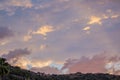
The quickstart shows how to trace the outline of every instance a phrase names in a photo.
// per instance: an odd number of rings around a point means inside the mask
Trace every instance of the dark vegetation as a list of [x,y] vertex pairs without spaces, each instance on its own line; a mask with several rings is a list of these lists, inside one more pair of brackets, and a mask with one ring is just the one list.
[[99,73],[93,74],[91,73],[83,74],[79,72],[72,74],[64,74],[62,75],[63,74],[59,75],[53,74],[52,75],[41,73],[40,72],[36,73],[31,71],[22,69],[18,67],[14,67],[10,65],[6,62],[6,59],[2,58],[0,58],[0,80],[120,80],[120,76],[118,75],[114,75]]

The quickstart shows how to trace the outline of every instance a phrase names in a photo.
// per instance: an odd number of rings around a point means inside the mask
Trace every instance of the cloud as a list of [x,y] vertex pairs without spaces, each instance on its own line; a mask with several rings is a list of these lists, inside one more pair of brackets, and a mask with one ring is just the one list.
[[14,34],[12,30],[11,30],[7,27],[0,27],[0,40],[3,39],[10,37],[12,37]]
[[91,72],[89,73],[93,72],[91,73],[105,73],[116,74],[120,74],[120,60],[119,62],[120,58],[119,56],[112,56],[108,54],[104,53],[106,54],[100,54],[96,55],[91,58],[85,57],[84,56],[79,59],[69,59],[65,61],[67,62],[65,62],[63,67],[62,70],[67,69],[69,70],[69,73],[80,72],[87,73]]
[[40,45],[40,50],[43,50],[49,46],[47,45],[44,44]]
[[112,74],[116,74],[120,75],[120,57],[119,56],[115,56],[110,59],[108,61],[105,66],[105,68],[106,68],[108,73]]
[[33,67],[38,67],[39,68],[47,66],[51,64],[53,62],[51,60],[43,61],[38,60],[35,60],[31,61],[30,65]]
[[20,57],[16,59],[19,59],[15,61],[17,62],[14,61],[14,63],[12,63],[12,65],[22,67],[20,68],[26,69],[30,69],[34,67],[34,68],[38,67],[36,68],[41,68],[47,66],[48,66],[53,62],[50,60],[45,61],[37,60],[32,60],[28,58],[24,57]]
[[33,34],[39,34],[45,36],[47,36],[47,33],[54,31],[53,27],[48,25],[43,25],[45,26],[41,26],[37,31],[33,32]]
[[16,61],[15,59],[12,63],[10,61],[10,65],[11,64],[14,66],[18,66],[22,68],[22,69],[26,69],[31,70],[35,72],[42,72],[51,73],[49,72],[53,73],[57,73],[55,72],[59,73],[58,72],[57,68],[53,68],[48,66],[53,62],[50,60],[45,61],[41,60],[32,60],[28,58],[24,57],[19,57],[19,59],[18,57]]
[[112,19],[117,18],[120,16],[120,15],[112,15],[111,17]]
[[103,19],[108,19],[110,17],[104,14],[103,15]]
[[91,20],[87,23],[90,24],[102,24],[101,19],[100,17],[95,16],[91,16],[90,19]]
[[21,67],[19,68],[25,69],[29,69],[28,65],[31,63],[30,60],[24,57],[20,57],[16,59],[15,58],[9,61],[8,61],[11,65]]
[[0,45],[2,46],[7,44],[9,41],[5,40],[4,41],[0,41]]
[[26,42],[30,40],[31,38],[32,40],[32,30],[29,30],[27,34],[27,35],[24,36],[23,40]]
[[20,7],[27,8],[31,8],[33,5],[31,1],[32,0],[9,0],[11,1],[7,0],[3,0],[5,1],[1,1],[0,6],[0,10],[2,10],[13,7]]
[[84,27],[83,30],[87,31],[91,29],[88,25],[87,27]]
[[5,1],[0,1],[0,10],[4,10],[4,11],[8,12],[8,15],[13,15],[18,7],[25,9],[26,8],[31,8],[33,5],[31,1],[32,0],[3,0]]
[[8,51],[10,52],[8,54],[4,54],[1,56],[7,59],[7,60],[11,65],[18,66],[24,69],[29,69],[29,65],[32,67],[38,67],[39,68],[47,66],[51,64],[53,62],[50,60],[45,61],[47,60],[43,61],[44,60],[36,60],[38,59],[34,60],[27,58],[28,57],[26,56],[31,54],[31,51],[30,51],[26,48],[23,49],[16,49],[12,51]]
[[26,42],[30,40],[31,38],[32,40],[32,36],[30,35],[25,35],[24,38],[25,43]]
[[95,56],[91,59],[86,57],[82,57],[79,59],[68,59],[64,65],[65,66],[61,69],[69,69],[70,74],[71,73],[76,72],[81,72],[85,73],[90,72],[105,72],[105,68],[104,67],[106,63],[106,61],[105,57],[98,55]]
[[27,68],[27,64],[31,63],[30,62],[29,59],[25,58],[26,56],[31,54],[31,51],[30,51],[26,48],[22,49],[17,49],[10,51],[6,54],[3,54],[2,57],[6,58],[9,63],[14,66],[18,66],[25,69]]
[[[46,37],[48,33],[52,32],[56,29],[53,29],[53,26],[47,25],[43,25],[45,26],[41,26],[38,30],[35,31],[31,30],[28,31],[27,36],[26,34],[23,38],[23,41],[27,42],[27,41],[31,40],[34,35],[43,35],[45,37],[42,39],[46,40],[48,38]],[[45,45],[41,45],[40,48],[41,49],[45,48],[46,46]]]
[[118,18],[120,15],[116,14],[110,15],[105,15],[104,13],[103,18],[104,19],[111,19],[109,18],[113,19]]
[[60,74],[61,72],[61,71],[54,67],[52,67],[46,66],[41,68],[35,67],[31,68],[31,71],[38,72],[42,72],[48,74]]
[[[22,7],[27,8],[31,8],[33,6],[31,0],[11,0],[9,4],[12,5],[10,6]],[[10,4],[10,3],[11,3],[12,4]]]
[[10,52],[7,54],[2,55],[2,57],[6,58],[8,61],[12,59],[16,59],[16,60],[20,57],[22,57],[30,54],[31,52],[26,48],[24,49],[16,49],[12,51],[8,51]]

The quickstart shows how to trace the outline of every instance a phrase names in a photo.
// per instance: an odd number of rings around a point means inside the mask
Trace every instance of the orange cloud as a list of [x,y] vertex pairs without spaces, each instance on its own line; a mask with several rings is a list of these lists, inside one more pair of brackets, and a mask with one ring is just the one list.
[[25,57],[17,57],[17,59],[15,58],[10,59],[9,62],[11,64],[14,66],[18,66],[24,69],[29,69],[28,65],[30,65],[32,67],[42,68],[43,67],[48,66],[53,62],[50,60],[44,61],[36,60],[32,60],[28,59]]
[[32,37],[33,36],[27,35],[25,36],[24,37],[24,41],[29,41]]
[[35,32],[32,33],[35,34],[40,34],[44,36],[48,35],[46,34],[55,30],[52,28],[54,27],[47,25],[43,26],[42,26]]
[[51,64],[53,62],[51,60],[45,61],[41,61],[35,60],[37,61],[31,61],[30,65],[33,67],[38,67],[39,68],[47,66]]
[[[13,59],[9,61],[9,63],[15,66],[18,66],[22,68],[23,69],[31,69],[27,66],[30,65],[32,67],[42,68],[43,67],[48,66],[53,62],[50,60],[46,61],[42,61],[34,60],[32,61],[24,57],[19,57],[17,61],[16,59],[14,60],[14,57]],[[15,61],[17,62],[13,63],[13,61]]]
[[84,27],[83,30],[87,31],[91,29],[88,25],[87,27]]
[[103,17],[104,19],[108,19],[110,17],[104,14]]
[[12,65],[21,67],[23,69],[28,69],[27,65],[28,66],[29,63],[30,65],[30,60],[24,57],[22,57],[18,58],[18,60],[14,63],[12,63]]
[[90,20],[88,23],[89,24],[102,24],[101,19],[100,17],[92,16],[91,15]]
[[25,69],[28,67],[26,67],[28,63],[29,65],[30,61],[26,58],[24,57],[31,54],[31,51],[30,51],[26,48],[23,49],[16,49],[9,51],[7,54],[3,54],[2,57],[6,58],[11,65],[18,66]]

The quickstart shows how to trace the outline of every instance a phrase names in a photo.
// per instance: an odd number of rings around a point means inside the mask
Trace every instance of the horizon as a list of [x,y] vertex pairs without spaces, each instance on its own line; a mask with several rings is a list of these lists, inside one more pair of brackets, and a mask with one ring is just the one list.
[[79,72],[84,73],[107,73],[111,74],[120,75],[120,55],[119,57],[120,51],[120,42],[119,44],[120,38],[120,0],[0,0],[0,57],[6,58],[9,63],[14,66],[18,66],[21,68],[29,70],[36,72],[41,72],[53,74],[66,74]]

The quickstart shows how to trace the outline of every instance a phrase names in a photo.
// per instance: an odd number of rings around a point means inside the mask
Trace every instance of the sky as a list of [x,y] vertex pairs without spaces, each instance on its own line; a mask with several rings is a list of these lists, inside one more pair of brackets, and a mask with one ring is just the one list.
[[79,72],[86,73],[101,73],[120,74],[120,35],[120,0],[0,0],[0,57],[6,58],[9,63],[14,66],[18,66],[24,69],[27,69],[36,72],[43,72],[51,74],[62,74]]

